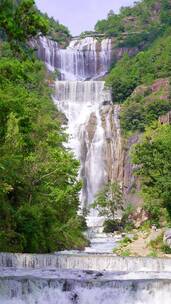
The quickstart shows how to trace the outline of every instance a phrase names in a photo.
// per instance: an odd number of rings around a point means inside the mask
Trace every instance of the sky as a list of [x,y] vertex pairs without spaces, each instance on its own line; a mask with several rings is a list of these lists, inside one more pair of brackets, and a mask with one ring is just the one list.
[[116,14],[121,6],[127,6],[133,4],[134,0],[75,0],[35,0],[38,7],[42,12],[46,12],[50,17],[52,16],[61,23],[62,23],[68,27],[72,35],[77,35],[84,31],[89,30],[93,30],[96,23],[99,19],[105,19],[110,9],[113,9]]

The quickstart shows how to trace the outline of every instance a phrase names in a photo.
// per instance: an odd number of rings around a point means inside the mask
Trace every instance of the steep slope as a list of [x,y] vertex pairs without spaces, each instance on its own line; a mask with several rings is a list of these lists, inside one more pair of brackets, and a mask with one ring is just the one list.
[[[171,126],[169,118],[171,106],[171,72],[170,68],[171,64],[171,29],[170,24],[171,20],[170,9],[171,5],[170,1],[142,1],[132,8],[123,9],[118,17],[123,25],[125,11],[130,14],[126,24],[131,26],[125,34],[126,27],[117,31],[117,33],[109,33],[107,26],[111,26],[112,32],[112,20],[116,20],[113,14],[105,21],[103,30],[106,35],[116,36],[117,42],[124,36],[124,44],[129,45],[129,38],[135,37],[135,45],[143,45],[144,50],[142,50],[136,55],[131,58],[126,55],[114,65],[106,79],[106,84],[112,88],[113,102],[122,104],[120,114],[122,133],[122,152],[124,156],[123,171],[123,187],[127,200],[134,204],[145,203],[144,208],[148,211],[149,223],[154,223],[161,226],[166,224],[166,222],[170,223],[170,205],[169,201],[170,189],[170,169],[169,162],[170,156],[169,139]],[[148,39],[143,38],[140,43],[137,33],[133,33],[133,29],[142,32],[148,29]],[[152,23],[155,31],[158,26],[159,30],[155,36],[151,37]],[[148,11],[146,23],[142,23],[144,13]],[[131,154],[134,145],[135,145],[133,157]],[[137,13],[140,8],[142,12],[138,15]],[[99,22],[96,29],[98,30]],[[159,124],[167,124],[168,126]]]
[[137,3],[132,7],[122,7],[119,14],[117,15],[111,10],[108,15],[107,19],[101,20],[96,23],[95,30],[99,33],[107,35],[105,36],[115,37],[119,45],[126,46],[134,46],[146,44],[150,43],[153,40],[171,23],[170,16],[171,4],[170,0],[144,0]]

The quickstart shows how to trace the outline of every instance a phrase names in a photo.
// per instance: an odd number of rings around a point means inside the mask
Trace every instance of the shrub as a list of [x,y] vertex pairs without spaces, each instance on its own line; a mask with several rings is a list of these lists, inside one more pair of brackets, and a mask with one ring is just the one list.
[[111,219],[107,220],[106,220],[103,225],[104,227],[104,232],[107,233],[112,233],[116,231],[122,231],[123,229],[123,227],[121,221],[117,220],[111,220],[113,219],[109,220]]

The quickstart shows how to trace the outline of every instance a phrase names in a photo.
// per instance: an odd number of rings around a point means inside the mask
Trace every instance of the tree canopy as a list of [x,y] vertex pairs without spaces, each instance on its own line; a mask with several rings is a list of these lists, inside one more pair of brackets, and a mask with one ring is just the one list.
[[136,173],[140,178],[142,186],[142,192],[146,203],[149,210],[154,212],[155,208],[157,208],[158,217],[161,213],[160,208],[166,208],[169,214],[171,215],[171,155],[171,125],[159,125],[155,124],[147,130],[141,142],[134,147],[133,154],[133,161],[136,166]]
[[[33,56],[30,57],[25,47],[27,40],[46,30],[46,23],[43,17],[39,15],[32,0],[17,1],[16,6],[10,1],[2,0],[0,4],[0,27],[3,34],[4,40],[0,42],[0,157],[0,251],[21,252],[50,252],[63,249],[82,248],[86,243],[82,233],[83,229],[83,221],[77,214],[79,203],[79,193],[81,185],[77,178],[79,163],[74,158],[71,152],[63,146],[68,138],[61,126],[63,122],[60,114],[53,103],[51,97],[52,91],[47,85],[49,77],[53,77],[46,70],[43,64]],[[16,47],[22,43],[22,52]]]

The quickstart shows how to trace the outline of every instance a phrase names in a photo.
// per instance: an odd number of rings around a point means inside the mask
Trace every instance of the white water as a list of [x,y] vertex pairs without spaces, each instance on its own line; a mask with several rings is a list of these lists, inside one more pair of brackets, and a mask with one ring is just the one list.
[[[101,120],[100,111],[104,101],[111,102],[111,97],[110,90],[104,89],[104,81],[56,81],[56,91],[54,100],[58,108],[64,113],[68,120],[68,132],[70,136],[69,139],[69,146],[74,152],[76,156],[81,162],[80,173],[80,177],[82,177],[84,181],[84,186],[81,195],[82,206],[92,203],[96,193],[99,191],[106,180],[106,176],[103,152],[104,140],[104,131]],[[89,128],[91,116],[92,114],[94,118],[93,124]],[[93,133],[91,140],[90,137],[89,132]]]
[[49,268],[54,269],[68,269],[83,270],[98,271],[102,271],[106,270],[112,272],[151,272],[171,272],[171,259],[158,258],[130,257],[119,257],[112,254],[94,254],[78,253],[66,252],[68,253],[46,254],[37,254],[33,255],[29,254],[16,254],[0,253],[0,268],[7,267],[37,269],[45,269]]
[[11,268],[0,271],[0,303],[7,304],[72,304],[144,304],[169,304],[171,283],[171,273],[160,273],[155,272],[151,273],[119,273],[76,271],[71,271],[50,269],[28,270],[14,269]]
[[[64,113],[67,118],[67,129],[69,136],[68,146],[74,151],[76,158],[80,160],[80,170],[79,175],[84,183],[80,196],[81,209],[85,208],[89,213],[87,218],[88,230],[88,235],[91,240],[91,248],[86,248],[86,252],[112,252],[112,249],[116,246],[116,241],[113,236],[102,234],[103,227],[102,229],[104,219],[98,216],[97,211],[96,211],[90,207],[93,202],[97,193],[101,190],[104,185],[108,180],[108,169],[106,165],[106,149],[109,149],[106,145],[109,135],[110,122],[108,118],[106,120],[108,124],[105,129],[102,123],[102,111],[107,107],[111,107],[111,93],[109,89],[106,89],[104,81],[56,81],[54,101],[59,109]],[[116,114],[113,114],[113,120],[116,121]]]
[[97,38],[89,37],[77,40],[72,40],[66,49],[61,49],[57,43],[44,37],[40,37],[37,45],[38,51],[38,56],[45,61],[51,71],[56,68],[60,71],[63,79],[67,80],[79,80],[92,79],[97,78],[106,74],[111,63],[111,54],[112,48],[111,43],[111,39],[108,38],[98,42]]

